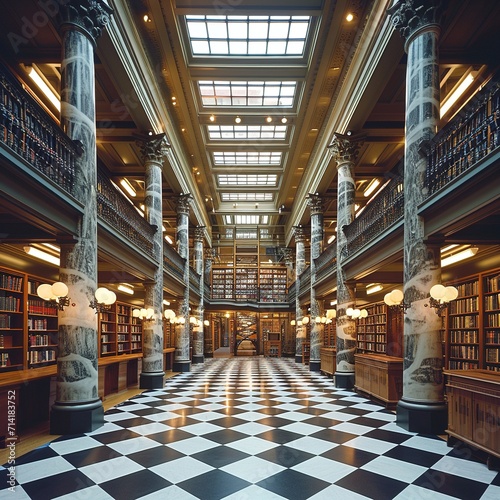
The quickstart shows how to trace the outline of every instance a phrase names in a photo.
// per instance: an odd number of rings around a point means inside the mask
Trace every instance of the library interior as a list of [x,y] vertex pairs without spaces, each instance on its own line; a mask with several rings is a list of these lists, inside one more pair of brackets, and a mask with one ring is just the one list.
[[18,0],[3,5],[0,27],[0,492],[15,492],[14,498],[223,499],[443,499],[491,500],[500,498],[500,72],[498,42],[500,3],[494,0]]

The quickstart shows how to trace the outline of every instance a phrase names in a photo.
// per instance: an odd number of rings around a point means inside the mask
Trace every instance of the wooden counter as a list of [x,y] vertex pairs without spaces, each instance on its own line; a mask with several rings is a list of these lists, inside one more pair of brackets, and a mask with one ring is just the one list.
[[448,427],[446,431],[449,437],[447,442],[451,447],[457,439],[489,454],[487,463],[489,468],[499,470],[500,464],[500,373],[487,370],[444,370],[446,390],[448,401]]
[[395,406],[402,396],[403,358],[374,354],[355,354],[355,390],[365,393],[382,402],[389,406]]
[[324,347],[320,349],[320,371],[324,374],[329,376],[333,376],[336,370],[336,349],[332,347]]

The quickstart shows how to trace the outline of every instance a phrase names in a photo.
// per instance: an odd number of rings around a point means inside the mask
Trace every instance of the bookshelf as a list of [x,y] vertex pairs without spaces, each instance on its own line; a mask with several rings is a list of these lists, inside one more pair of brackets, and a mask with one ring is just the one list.
[[234,274],[232,268],[212,268],[212,299],[219,300],[230,299],[234,299]]
[[480,287],[480,281],[479,276],[474,276],[452,284],[458,289],[458,296],[456,300],[451,302],[448,308],[445,321],[445,367],[450,370],[461,369],[475,369],[480,368],[480,328],[481,318],[479,306],[481,302],[479,297]]
[[24,339],[25,323],[24,296],[26,279],[24,275],[5,269],[0,268],[0,372],[22,369],[24,364],[24,349],[25,343]]
[[241,301],[245,300],[250,301],[258,301],[258,272],[256,268],[246,268],[240,267],[235,269],[235,299]]
[[140,318],[133,317],[132,313],[133,307],[127,303],[117,302],[110,307],[110,309],[99,313],[99,322],[100,356],[102,357],[138,353],[142,352],[142,324]]
[[28,332],[28,364],[29,368],[33,368],[56,363],[58,342],[58,309],[53,305],[39,298],[37,294],[37,287],[45,281],[30,277],[28,280],[27,322]]
[[360,353],[372,353],[385,354],[387,350],[388,330],[388,307],[383,303],[376,303],[364,307],[368,312],[368,317],[358,319],[357,328],[357,351]]
[[323,346],[329,348],[336,348],[336,320],[332,319],[331,323],[327,323],[324,325]]
[[486,370],[496,371],[500,371],[500,269],[490,274],[485,275],[483,279],[483,295],[484,317],[484,346],[485,352],[484,363]]
[[332,319],[330,323],[326,323],[324,326],[323,341],[323,345],[320,349],[320,371],[327,376],[333,376],[336,370],[336,319]]
[[285,302],[288,300],[287,291],[287,268],[273,268],[267,269],[259,269],[259,279],[260,301],[263,302]]

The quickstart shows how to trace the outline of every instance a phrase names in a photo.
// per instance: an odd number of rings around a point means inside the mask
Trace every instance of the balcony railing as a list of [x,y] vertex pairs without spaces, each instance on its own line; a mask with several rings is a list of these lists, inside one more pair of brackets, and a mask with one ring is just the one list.
[[348,240],[348,251],[349,255],[353,255],[396,222],[402,218],[404,213],[404,204],[403,181],[402,177],[397,176],[389,180],[379,194],[369,203],[361,214],[350,224],[343,228]]
[[151,257],[155,257],[153,250],[153,236],[155,231],[153,228],[121,194],[113,185],[109,178],[102,171],[98,171],[97,182],[97,207],[98,215],[128,241],[134,244],[146,254]]
[[169,273],[177,277],[180,281],[184,281],[184,271],[185,259],[180,256],[171,246],[165,243],[163,247],[163,261],[164,269],[168,269]]
[[65,191],[74,195],[75,162],[78,154],[75,144],[63,133],[58,124],[49,118],[37,103],[8,72],[5,67],[0,65],[0,142],[22,157],[31,167],[47,177]]
[[497,74],[485,87],[453,120],[438,133],[428,145],[428,153],[429,161],[426,176],[426,180],[429,196],[437,191],[466,171],[470,169],[480,160],[500,145],[500,82]]

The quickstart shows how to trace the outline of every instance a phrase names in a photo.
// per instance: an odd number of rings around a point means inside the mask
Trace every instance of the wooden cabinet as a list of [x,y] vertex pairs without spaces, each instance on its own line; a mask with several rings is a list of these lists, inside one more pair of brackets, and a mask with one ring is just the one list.
[[356,390],[367,394],[385,403],[389,406],[394,406],[400,399],[402,395],[403,383],[403,358],[382,355],[372,354],[355,354],[355,386]]
[[320,350],[320,371],[326,375],[333,376],[336,370],[336,349],[332,347],[322,347]]
[[445,370],[446,391],[448,402],[448,427],[446,431],[449,445],[453,445],[456,440],[460,440],[489,454],[488,467],[497,469],[500,465],[500,374],[492,371],[479,369],[475,370]]

